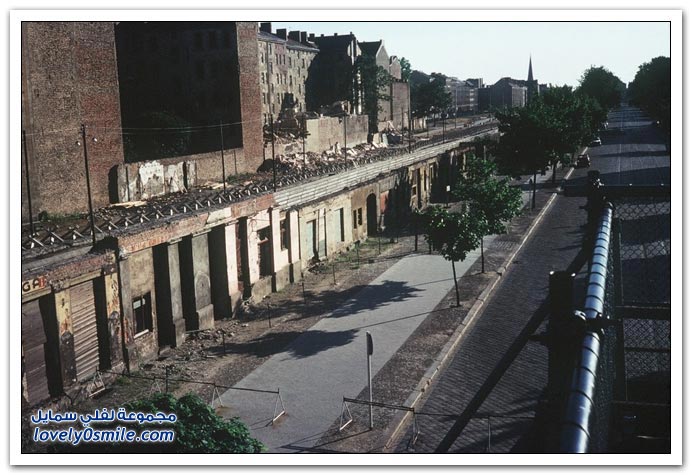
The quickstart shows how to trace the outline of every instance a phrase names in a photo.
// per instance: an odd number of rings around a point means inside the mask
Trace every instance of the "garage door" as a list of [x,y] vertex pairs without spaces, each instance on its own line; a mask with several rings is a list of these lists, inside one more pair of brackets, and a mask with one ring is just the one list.
[[94,298],[93,282],[89,281],[70,288],[70,295],[76,365],[77,379],[81,381],[94,374],[99,365],[99,350],[96,313]]

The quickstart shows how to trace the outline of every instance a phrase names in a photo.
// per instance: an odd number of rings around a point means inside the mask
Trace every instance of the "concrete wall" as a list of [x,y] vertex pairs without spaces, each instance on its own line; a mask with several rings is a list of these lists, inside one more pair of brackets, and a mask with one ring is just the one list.
[[138,357],[143,360],[148,360],[152,358],[157,354],[158,348],[157,333],[156,294],[154,286],[154,269],[152,247],[133,254],[128,258],[130,269],[130,277],[129,282],[122,283],[129,286],[130,301],[123,301],[123,307],[129,307],[132,312],[132,300],[148,293],[151,294],[152,330],[139,335],[135,334],[135,321],[132,320],[129,327],[132,333],[137,350]]
[[[66,214],[87,211],[88,207],[84,151],[80,136],[81,123],[87,126],[87,143],[92,196],[94,206],[99,207],[109,204],[109,174],[114,167],[123,162],[120,109],[113,23],[109,22],[22,22],[22,128],[26,132],[33,215],[37,215],[43,211],[54,214]],[[28,200],[25,175],[22,175],[22,218],[28,220]]]
[[331,148],[337,143],[341,148],[344,143],[344,119],[346,124],[346,146],[350,147],[367,142],[368,132],[368,120],[367,116],[361,115],[352,115],[344,118],[334,117],[323,117],[316,119],[311,119],[306,121],[306,127],[309,134],[306,140],[306,151],[320,153]]
[[[123,164],[117,167],[117,193],[119,202],[142,200],[161,195],[183,191],[209,182],[222,183],[223,170],[221,152],[211,153],[165,159]],[[256,169],[249,169],[250,163],[245,160],[244,149],[229,149],[224,151],[225,175],[227,177],[239,174],[256,172]]]

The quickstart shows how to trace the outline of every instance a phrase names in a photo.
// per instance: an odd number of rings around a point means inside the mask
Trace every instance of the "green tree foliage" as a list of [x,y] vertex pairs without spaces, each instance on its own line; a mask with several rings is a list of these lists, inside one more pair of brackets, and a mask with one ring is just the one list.
[[664,130],[670,131],[671,119],[671,67],[670,58],[661,56],[654,58],[649,62],[640,65],[638,71],[628,89],[628,92],[633,103],[644,110],[653,118],[659,121]]
[[445,90],[445,79],[442,75],[433,73],[429,82],[416,85],[411,89],[411,98],[413,113],[415,117],[426,117],[430,115],[440,113],[444,111],[451,105],[452,101],[451,94]]
[[439,206],[429,206],[418,218],[422,225],[426,239],[431,245],[433,249],[437,251],[448,260],[454,261],[463,261],[470,252],[477,248],[483,230],[479,222],[468,210],[460,211],[451,211]]
[[[519,188],[510,186],[509,181],[505,178],[496,177],[497,168],[494,162],[471,154],[467,159],[465,168],[454,188],[453,193],[458,200],[466,203],[471,217],[477,221],[477,230],[480,234],[481,251],[484,236],[494,234],[505,234],[507,222],[518,214],[522,205],[521,192]],[[482,251],[482,271],[485,271],[484,253]]]
[[603,109],[607,110],[616,107],[620,104],[623,89],[624,85],[620,79],[607,69],[601,66],[597,67],[592,66],[584,72],[580,80],[578,91],[582,94],[589,96],[595,99]]
[[407,81],[409,81],[412,71],[410,62],[405,58],[403,56],[400,60],[401,70],[401,74],[402,80]]
[[359,85],[356,96],[352,98],[351,103],[357,105],[362,94],[363,110],[368,116],[370,133],[377,130],[379,112],[383,109],[380,106],[380,101],[387,101],[391,99],[390,90],[390,86],[392,78],[387,70],[377,64],[374,55],[364,54],[357,58],[353,67],[354,82]]
[[[173,395],[165,393],[157,393],[148,398],[134,401],[123,405],[127,410],[155,414],[160,412],[177,414],[176,423],[160,424],[156,422],[140,424],[136,423],[126,424],[131,429],[138,431],[145,429],[167,430],[172,429],[175,433],[175,442],[161,443],[135,443],[131,444],[119,443],[83,443],[76,447],[62,444],[51,447],[55,452],[100,453],[219,453],[230,454],[259,453],[265,450],[263,444],[250,436],[248,428],[237,418],[227,421],[217,415],[214,410],[197,395],[189,394],[177,399]],[[110,428],[123,425],[121,421],[105,425],[99,424],[98,429]]]
[[524,174],[534,174],[533,202],[535,207],[536,174],[552,166],[554,171],[557,164],[570,162],[570,156],[578,146],[589,141],[605,118],[605,113],[595,99],[581,93],[575,93],[568,87],[548,89],[524,108],[505,109],[496,112],[501,136],[494,152],[498,157],[501,173],[516,176]]

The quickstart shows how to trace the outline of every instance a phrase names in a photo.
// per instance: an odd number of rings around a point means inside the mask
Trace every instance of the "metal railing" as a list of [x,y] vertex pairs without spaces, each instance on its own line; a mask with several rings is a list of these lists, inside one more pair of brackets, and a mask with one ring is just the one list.
[[[550,355],[553,366],[549,387],[553,410],[563,413],[557,451],[566,453],[609,452],[655,452],[669,450],[670,440],[670,185],[638,186],[606,186],[601,183],[597,172],[591,172],[586,190],[566,190],[568,195],[587,195],[586,209],[589,217],[585,242],[589,262],[583,311],[566,311],[570,306],[561,308],[562,316],[551,315],[552,333],[561,335],[562,340],[552,340]],[[564,297],[551,284],[551,301]]]

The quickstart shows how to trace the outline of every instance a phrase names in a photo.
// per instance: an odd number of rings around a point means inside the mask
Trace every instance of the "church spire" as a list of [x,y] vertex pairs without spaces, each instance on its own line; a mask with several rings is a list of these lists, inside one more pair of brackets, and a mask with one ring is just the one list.
[[532,81],[534,80],[533,76],[532,65],[531,55],[530,57],[529,64],[528,77],[527,81]]

